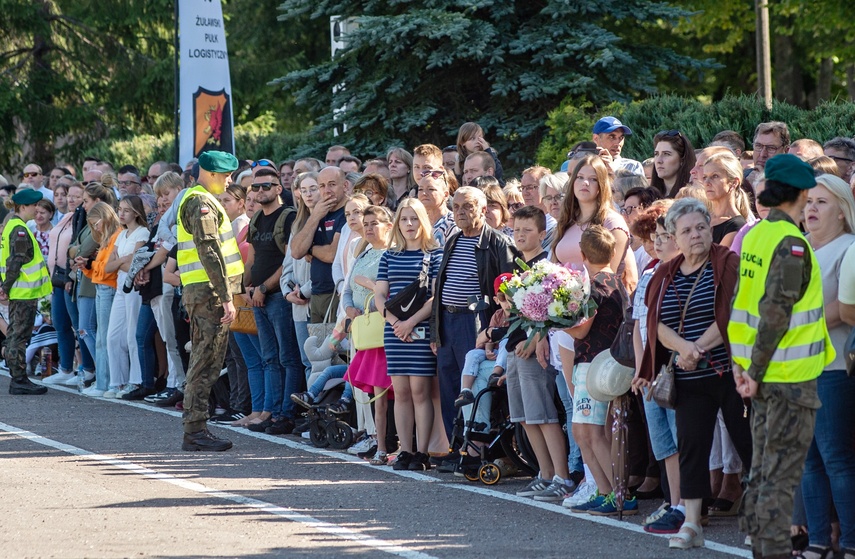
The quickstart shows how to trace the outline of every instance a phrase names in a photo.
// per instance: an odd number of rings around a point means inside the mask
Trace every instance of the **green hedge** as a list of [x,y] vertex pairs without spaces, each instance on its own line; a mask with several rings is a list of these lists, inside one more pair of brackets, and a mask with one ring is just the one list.
[[726,96],[720,101],[709,103],[690,98],[675,96],[658,96],[626,105],[615,103],[597,109],[589,103],[567,98],[555,111],[549,114],[546,122],[549,130],[538,149],[537,160],[540,164],[553,168],[559,167],[564,160],[569,149],[578,142],[590,140],[593,125],[600,117],[608,115],[616,116],[633,130],[634,134],[625,143],[623,155],[641,161],[653,155],[653,137],[661,130],[678,129],[688,137],[696,148],[708,144],[717,132],[728,129],[738,131],[748,143],[752,141],[755,127],[762,122],[777,120],[788,123],[792,139],[811,138],[821,143],[835,136],[853,136],[855,132],[855,103],[847,101],[825,102],[812,111],[775,101],[771,110],[767,110],[754,95]]

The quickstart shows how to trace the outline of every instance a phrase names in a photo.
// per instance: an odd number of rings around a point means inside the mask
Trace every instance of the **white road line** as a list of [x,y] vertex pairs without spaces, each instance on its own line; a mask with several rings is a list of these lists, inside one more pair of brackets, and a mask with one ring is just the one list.
[[266,513],[278,516],[303,525],[309,528],[325,533],[368,547],[407,559],[437,559],[436,557],[383,540],[366,535],[348,528],[324,521],[271,503],[229,492],[213,489],[199,483],[182,479],[141,466],[132,462],[110,456],[98,454],[44,437],[28,431],[0,422],[0,430],[8,433],[69,454],[129,471],[145,477],[164,482],[197,493],[233,502]]
[[[613,518],[573,513],[562,507],[525,498],[499,491],[471,485],[447,483],[440,479],[415,472],[393,470],[383,466],[372,466],[369,462],[339,451],[330,451],[280,437],[251,431],[245,428],[214,424],[218,427],[267,441],[296,450],[324,456],[348,463],[370,468],[386,473],[428,483],[439,483],[444,487],[471,492],[552,512],[593,523],[621,529],[653,537],[666,538],[670,536],[646,533],[641,526],[628,522],[619,521]],[[748,559],[753,556],[750,550],[719,543],[706,539],[705,547],[711,550]],[[181,412],[132,401],[103,399],[103,401],[125,405],[145,410],[158,412],[177,417],[182,417]],[[46,385],[51,388],[70,393],[79,394],[76,390],[59,386]],[[176,437],[181,434],[178,430]]]

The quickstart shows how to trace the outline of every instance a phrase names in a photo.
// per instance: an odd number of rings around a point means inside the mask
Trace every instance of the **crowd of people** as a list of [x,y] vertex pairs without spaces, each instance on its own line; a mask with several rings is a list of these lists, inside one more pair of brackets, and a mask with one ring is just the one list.
[[[183,166],[159,160],[143,171],[87,157],[79,177],[74,166],[24,166],[21,185],[0,184],[6,211],[0,255],[0,319],[13,395],[45,392],[26,378],[30,335],[19,324],[55,330],[56,372],[40,383],[78,386],[87,397],[138,400],[185,410],[185,449],[224,450],[232,445],[207,433],[204,420],[276,435],[304,433],[303,411],[316,403],[329,378],[345,378],[345,390],[329,410],[343,415],[354,409],[361,438],[348,450],[380,465],[402,470],[460,471],[473,458],[460,455],[452,434],[460,410],[467,414],[486,376],[507,387],[510,419],[522,424],[540,471],[517,495],[559,503],[575,512],[606,516],[637,513],[639,499],[663,499],[663,505],[643,521],[647,532],[671,534],[670,547],[685,549],[704,545],[703,527],[711,516],[739,516],[757,557],[791,557],[793,541],[802,559],[855,558],[855,410],[855,380],[847,372],[848,339],[855,323],[855,139],[838,137],[824,143],[791,137],[785,122],[759,123],[749,146],[735,131],[722,131],[699,149],[678,129],[657,133],[651,158],[640,162],[620,155],[632,129],[612,116],[596,121],[591,140],[572,147],[560,171],[534,165],[509,178],[479,125],[464,123],[453,146],[398,147],[365,162],[340,145],[330,147],[324,159],[232,161],[233,157],[203,156]],[[597,312],[591,320],[532,339],[512,325],[511,304],[500,287],[512,274],[543,259],[588,271]],[[629,494],[618,500],[612,471],[609,399],[593,388],[591,377],[605,374],[601,359],[626,325],[632,333],[635,367],[629,392]],[[346,332],[359,317],[379,313],[384,323],[383,337],[369,348],[355,350]],[[666,372],[673,380],[671,404],[650,397]],[[214,388],[208,417],[206,396],[221,374],[229,380],[225,393]],[[414,293],[407,305],[397,295]]]

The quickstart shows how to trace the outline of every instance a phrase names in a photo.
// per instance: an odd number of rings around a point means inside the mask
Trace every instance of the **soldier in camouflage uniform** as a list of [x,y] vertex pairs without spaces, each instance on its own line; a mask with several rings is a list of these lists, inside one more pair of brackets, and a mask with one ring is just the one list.
[[820,270],[810,246],[797,227],[807,198],[807,190],[816,185],[811,167],[791,154],[772,157],[766,164],[766,189],[757,200],[772,209],[768,216],[746,235],[742,247],[739,283],[728,328],[734,364],[733,372],[739,393],[746,398],[753,398],[753,457],[747,490],[744,497],[740,528],[751,536],[754,558],[791,558],[790,525],[795,487],[800,481],[807,452],[813,437],[816,412],[820,405],[815,380],[834,356],[825,321]]
[[35,395],[47,393],[47,387],[33,384],[26,375],[26,350],[32,336],[39,298],[50,293],[51,289],[46,265],[35,239],[25,223],[35,216],[36,203],[42,199],[42,194],[33,190],[22,190],[6,202],[9,209],[14,208],[15,213],[4,227],[0,244],[0,300],[9,300],[9,324],[5,346],[5,357],[12,379],[8,393],[15,395]]
[[178,208],[178,262],[183,288],[183,302],[190,319],[192,347],[186,381],[184,400],[184,437],[182,446],[183,450],[227,450],[233,445],[230,441],[216,437],[207,430],[208,404],[211,390],[218,378],[224,362],[228,339],[229,324],[233,321],[236,312],[231,295],[240,293],[243,267],[228,217],[215,197],[225,189],[226,178],[239,164],[234,156],[224,152],[205,152],[199,158],[200,170],[199,185],[187,191]]

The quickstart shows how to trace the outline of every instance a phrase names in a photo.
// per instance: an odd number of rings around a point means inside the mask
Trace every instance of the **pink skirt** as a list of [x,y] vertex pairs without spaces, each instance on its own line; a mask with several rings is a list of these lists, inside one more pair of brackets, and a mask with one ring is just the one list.
[[387,362],[384,348],[377,348],[357,351],[344,377],[355,387],[367,393],[375,394],[375,387],[379,389],[377,393],[390,386],[387,394],[388,399],[395,397],[391,388],[391,380],[387,371]]

